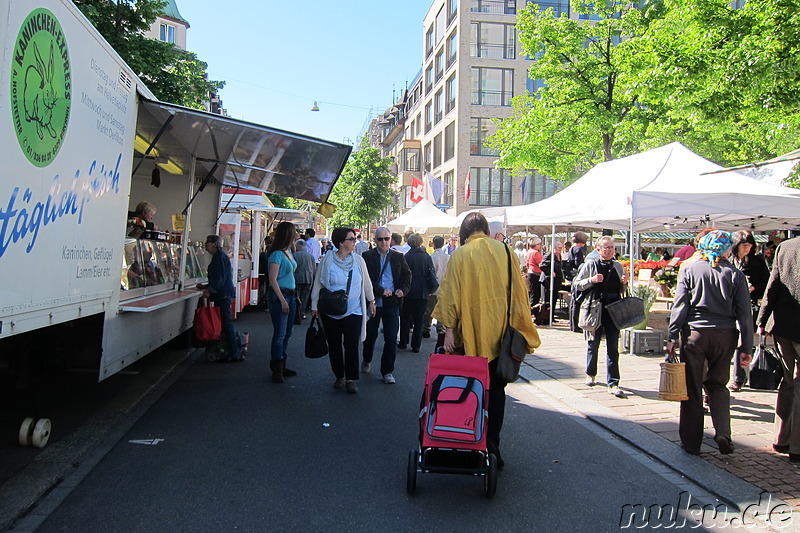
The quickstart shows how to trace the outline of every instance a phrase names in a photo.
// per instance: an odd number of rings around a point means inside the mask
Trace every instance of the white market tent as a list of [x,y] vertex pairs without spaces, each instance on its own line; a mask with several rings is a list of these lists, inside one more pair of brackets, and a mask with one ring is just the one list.
[[652,150],[599,164],[575,182],[550,198],[535,203],[506,208],[507,225],[511,227],[560,226],[641,231],[668,227],[699,228],[707,224],[726,229],[746,228],[760,230],[795,228],[800,224],[800,190],[764,183],[733,172],[714,174],[706,174],[723,168],[703,158],[679,143],[673,143]]
[[448,215],[439,209],[424,197],[415,206],[405,213],[397,218],[387,223],[386,226],[391,232],[403,233],[407,231],[411,231],[422,234],[439,234],[450,233],[453,228],[458,226],[455,217]]

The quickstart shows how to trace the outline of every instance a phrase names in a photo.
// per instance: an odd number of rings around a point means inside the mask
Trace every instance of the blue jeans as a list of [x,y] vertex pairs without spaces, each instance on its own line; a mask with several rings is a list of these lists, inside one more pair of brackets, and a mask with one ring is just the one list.
[[284,292],[284,297],[289,307],[289,313],[285,315],[282,311],[281,301],[271,289],[268,291],[267,304],[270,312],[273,328],[273,335],[271,345],[271,360],[273,361],[286,359],[286,351],[289,340],[292,334],[297,301],[293,290],[290,294]]
[[239,346],[232,320],[232,298],[221,298],[223,299],[213,300],[215,306],[219,307],[222,326],[222,336],[224,340],[227,353],[228,359],[238,359],[242,356],[239,353]]
[[399,327],[400,308],[397,306],[387,308],[382,306],[376,308],[376,315],[368,320],[366,338],[363,345],[363,361],[367,363],[371,363],[381,321],[383,322],[384,344],[381,360],[381,375],[385,375],[394,371],[394,365],[396,357],[397,343],[397,338]]
[[618,347],[620,331],[614,324],[608,313],[604,307],[602,313],[601,325],[595,332],[592,340],[588,341],[586,374],[590,376],[596,376],[598,363],[599,347],[603,334],[605,332],[607,348],[607,386],[618,386],[620,381],[619,362],[619,352]]

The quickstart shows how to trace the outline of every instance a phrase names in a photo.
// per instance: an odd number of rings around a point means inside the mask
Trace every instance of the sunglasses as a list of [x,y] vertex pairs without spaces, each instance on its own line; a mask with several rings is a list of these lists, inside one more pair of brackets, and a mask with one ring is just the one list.
[[354,238],[345,238],[344,241],[356,241],[357,239],[353,237]]
[[390,237],[376,237],[376,241],[380,242],[381,241],[389,241],[390,239]]

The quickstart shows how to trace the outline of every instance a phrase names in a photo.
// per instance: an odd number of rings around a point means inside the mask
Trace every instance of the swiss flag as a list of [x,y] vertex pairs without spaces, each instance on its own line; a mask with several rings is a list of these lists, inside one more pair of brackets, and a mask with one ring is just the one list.
[[464,199],[465,203],[468,203],[469,199],[471,196],[471,177],[469,169],[468,171],[465,179],[464,186],[464,192],[465,190]]
[[424,183],[419,179],[413,176],[411,186],[410,195],[410,199],[412,203],[417,203],[424,198]]

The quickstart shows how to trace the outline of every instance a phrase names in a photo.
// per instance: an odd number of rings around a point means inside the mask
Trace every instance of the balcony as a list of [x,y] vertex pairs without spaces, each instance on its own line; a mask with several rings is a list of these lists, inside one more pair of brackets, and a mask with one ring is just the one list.
[[470,43],[470,56],[475,57],[493,59],[515,59],[515,50],[513,45],[499,44],[491,44],[483,43],[479,44],[475,43]]
[[473,0],[470,10],[472,12],[496,14],[516,14],[515,0]]

